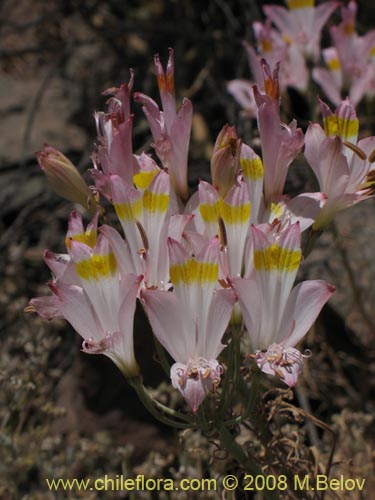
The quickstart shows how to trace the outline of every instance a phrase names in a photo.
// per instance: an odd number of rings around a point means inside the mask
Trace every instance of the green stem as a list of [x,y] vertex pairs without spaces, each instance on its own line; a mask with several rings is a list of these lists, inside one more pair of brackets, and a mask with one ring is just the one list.
[[[252,424],[253,428],[258,429],[261,442],[266,446],[272,438],[272,434],[267,426],[265,425],[263,417],[256,412],[249,410],[247,417]],[[248,402],[249,397],[254,406],[256,398],[259,393],[259,388],[261,377],[261,373],[258,373],[259,378],[255,384],[253,389],[249,390],[249,389],[245,381],[241,378],[239,385],[239,392],[241,397],[244,401]]]
[[[242,378],[240,372],[241,358],[240,343],[240,339],[239,332],[235,331],[233,333],[231,345],[231,358],[229,363],[226,381],[227,383],[223,386],[222,395],[223,401],[221,409],[220,409],[218,421],[221,425],[222,420],[223,420],[228,409],[231,405],[235,394],[237,390],[238,383],[240,378]],[[229,389],[229,384],[232,379],[232,383]]]
[[205,414],[204,407],[204,402],[202,402],[197,411],[195,415],[198,426],[204,434],[206,434],[208,430],[208,425]]
[[228,347],[226,354],[227,362],[227,368],[225,373],[224,380],[221,391],[221,406],[219,410],[219,415],[216,421],[221,421],[225,414],[228,408],[226,395],[228,394],[229,389],[231,380],[233,376],[234,355],[233,354],[233,342],[231,342]]
[[306,246],[303,252],[303,257],[306,259],[313,249],[316,243],[322,234],[323,234],[323,230],[319,229],[315,230],[311,228],[310,228],[307,235],[308,239],[306,245]]
[[[244,469],[246,473],[249,473],[254,476],[260,475],[264,475],[259,467],[252,457],[249,456],[240,445],[236,442],[234,438],[228,429],[224,425],[220,430],[220,440],[222,445],[230,454],[241,466]],[[278,497],[274,491],[268,491],[267,494],[269,500],[278,500]]]
[[[261,373],[259,369],[255,369],[252,373],[250,390],[243,378],[239,385],[241,395],[243,400],[247,401],[243,414],[233,419],[225,421],[225,425],[229,427],[237,425],[248,418],[253,410],[255,405],[259,390],[261,377]],[[247,390],[245,392],[245,386]]]
[[[136,377],[132,378],[128,378],[128,382],[135,390],[139,398],[146,408],[156,419],[165,424],[175,428],[184,429],[191,428],[191,422],[189,418],[181,413],[169,408],[152,398],[142,382],[140,377]],[[174,420],[168,416],[183,419],[185,423]]]
[[169,378],[170,376],[170,366],[169,364],[163,347],[155,336],[153,336],[158,359],[164,371]]

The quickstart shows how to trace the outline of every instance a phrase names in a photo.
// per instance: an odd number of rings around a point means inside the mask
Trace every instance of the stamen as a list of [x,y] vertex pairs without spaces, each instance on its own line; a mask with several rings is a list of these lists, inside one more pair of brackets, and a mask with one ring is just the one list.
[[136,225],[141,237],[144,247],[145,252],[147,252],[149,249],[149,244],[146,232],[142,224],[137,220],[136,221]]
[[360,159],[365,160],[366,160],[366,154],[357,146],[352,143],[347,141],[343,141],[343,144],[354,152]]
[[370,154],[368,157],[368,161],[371,163],[373,163],[375,160],[375,148]]
[[271,368],[273,368],[276,375],[282,380],[284,379],[284,375],[283,374],[278,368],[274,367]]
[[225,289],[231,288],[231,287],[227,280],[226,280],[222,278],[218,280],[220,284],[223,288],[227,288]]
[[224,222],[221,216],[220,215],[218,219],[219,231],[219,237],[221,248],[219,249],[223,250],[227,247],[228,243],[226,230]]
[[365,182],[357,186],[357,190],[367,190],[367,194],[373,194],[375,191],[375,170],[371,170],[367,175],[365,179]]
[[29,305],[24,308],[24,312],[28,313],[32,313],[36,312],[36,310],[34,306],[33,305]]

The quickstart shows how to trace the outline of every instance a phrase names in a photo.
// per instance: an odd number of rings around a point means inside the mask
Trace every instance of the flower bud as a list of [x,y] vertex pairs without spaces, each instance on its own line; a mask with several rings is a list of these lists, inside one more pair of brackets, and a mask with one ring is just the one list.
[[37,160],[41,168],[46,175],[49,183],[53,190],[60,196],[72,202],[81,204],[85,209],[92,210],[97,204],[93,194],[76,168],[65,155],[58,150],[46,144],[43,150],[36,153]]
[[229,190],[234,185],[239,168],[239,158],[241,147],[241,139],[239,139],[236,133],[235,128],[228,125],[225,125],[219,134],[215,143],[211,160],[211,172],[213,185],[218,191],[221,197],[225,197]]

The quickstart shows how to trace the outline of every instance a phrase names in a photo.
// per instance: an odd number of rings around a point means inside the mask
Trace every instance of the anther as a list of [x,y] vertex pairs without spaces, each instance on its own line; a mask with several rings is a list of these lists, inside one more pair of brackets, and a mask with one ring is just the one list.
[[347,141],[343,141],[343,144],[354,152],[360,159],[365,160],[366,160],[366,154],[357,146],[352,143]]
[[145,251],[146,253],[149,249],[149,244],[146,232],[142,224],[137,220],[136,223],[137,228],[139,232],[144,246]]

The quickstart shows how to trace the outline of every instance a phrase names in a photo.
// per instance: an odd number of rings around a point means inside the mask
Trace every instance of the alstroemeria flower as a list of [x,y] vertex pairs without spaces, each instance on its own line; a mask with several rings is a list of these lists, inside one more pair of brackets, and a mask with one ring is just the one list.
[[298,48],[294,44],[286,43],[278,32],[271,28],[270,20],[266,20],[264,24],[257,22],[252,23],[257,43],[258,52],[249,44],[245,40],[243,43],[247,53],[248,61],[252,76],[252,81],[241,79],[233,80],[227,83],[227,88],[243,109],[242,112],[245,116],[257,117],[257,107],[254,96],[253,89],[255,83],[261,91],[265,92],[264,83],[264,77],[262,67],[262,59],[266,60],[270,67],[273,67],[280,62],[280,67],[279,84],[281,93],[285,92],[288,87],[293,87],[302,92],[306,91],[309,75],[303,55]]
[[102,94],[110,96],[107,102],[108,109],[106,113],[97,111],[94,115],[96,123],[98,140],[98,144],[92,156],[95,168],[92,172],[99,190],[103,187],[102,172],[107,175],[112,174],[118,175],[124,180],[131,183],[134,175],[138,171],[137,164],[132,152],[132,138],[133,116],[130,112],[130,96],[135,78],[132,69],[129,83],[124,83],[118,88],[109,88]]
[[251,223],[258,224],[264,222],[272,222],[276,219],[288,224],[300,221],[302,231],[310,227],[326,198],[323,193],[305,193],[291,199],[283,193],[289,166],[296,156],[302,149],[304,141],[302,130],[297,128],[295,119],[288,126],[281,123],[279,111],[280,101],[279,78],[279,65],[276,65],[272,75],[269,65],[263,60],[260,67],[263,72],[265,94],[260,93],[259,87],[254,85],[254,94],[258,108],[258,126],[260,134],[263,160],[246,144],[241,145],[239,161],[243,175],[248,185],[251,204]]
[[254,88],[254,94],[258,107],[258,126],[261,140],[262,150],[262,157],[264,169],[264,196],[266,205],[276,197],[282,195],[289,166],[302,149],[304,142],[303,133],[294,119],[289,125],[282,124],[279,113],[280,99],[278,78],[279,68],[277,64],[272,74],[268,64],[264,60],[262,64],[265,78],[265,90],[266,94],[262,94],[256,86]]
[[322,308],[334,291],[334,287],[321,280],[303,282],[292,288],[301,261],[300,232],[299,224],[295,223],[281,230],[279,224],[267,224],[252,228],[254,253],[254,271],[252,279],[233,278],[230,282],[237,296],[250,339],[254,357],[258,365],[264,372],[278,376],[290,386],[294,386],[303,367],[303,356],[294,347],[307,333]]
[[248,146],[242,143],[240,159],[240,164],[244,178],[247,182],[251,204],[251,213],[250,220],[254,225],[267,222],[271,223],[276,219],[285,226],[298,221],[302,232],[312,225],[318,213],[326,198],[323,193],[304,193],[292,198],[286,195],[273,196],[271,200],[265,206],[263,193],[264,175],[264,169],[262,159]]
[[286,0],[289,9],[280,6],[272,5],[264,5],[263,10],[267,17],[276,25],[284,39],[290,43],[296,44],[306,57],[313,57],[316,61],[319,56],[319,52],[321,32],[324,25],[332,13],[338,5],[338,2],[327,1],[316,7],[314,0]]
[[97,238],[95,218],[87,230],[83,230],[82,220],[77,213],[73,212],[70,219],[67,242],[70,258],[48,253],[45,260],[56,276],[49,286],[54,295],[31,300],[27,310],[36,312],[45,318],[64,317],[83,338],[82,351],[92,354],[105,354],[116,364],[126,377],[136,376],[139,371],[134,355],[133,340],[133,324],[137,293],[143,277],[132,274],[121,274],[108,239],[101,233]]
[[309,228],[314,222],[319,213],[320,210],[326,202],[327,198],[325,194],[320,192],[316,192],[314,193],[303,193],[292,198],[287,195],[280,196],[274,198],[274,201],[270,202],[264,210],[260,222],[265,223],[273,223],[277,220],[283,228],[291,224],[299,222],[301,231],[302,232]]
[[303,371],[304,361],[305,358],[309,357],[309,354],[302,354],[299,350],[292,347],[284,347],[283,345],[274,343],[270,345],[267,349],[259,350],[254,354],[252,356],[259,367],[264,373],[271,375],[276,376],[290,387],[294,387]]
[[268,18],[265,23],[253,22],[253,28],[257,41],[258,53],[246,42],[243,43],[247,53],[249,63],[255,82],[260,89],[264,90],[263,85],[264,76],[262,66],[262,59],[264,59],[270,67],[275,67],[279,62],[280,66],[279,83],[281,92],[283,92],[289,87],[293,87],[303,92],[306,90],[308,79],[308,73],[304,57],[295,44],[287,43],[277,31],[271,28],[271,23]]
[[170,274],[174,292],[151,289],[141,291],[141,298],[155,335],[176,362],[171,368],[171,378],[173,386],[181,392],[192,411],[196,411],[209,392],[214,390],[220,382],[222,369],[216,359],[224,347],[221,340],[228,324],[235,299],[231,290],[227,289],[215,290],[218,276],[219,243],[218,238],[214,236],[195,257],[175,240],[169,239],[168,244],[170,263]]
[[134,181],[139,187],[130,185],[117,176],[108,175],[108,184],[115,210],[123,229],[126,240],[126,244],[116,231],[107,225],[102,229],[111,241],[118,261],[122,267],[126,268],[130,265],[136,274],[144,274],[144,286],[149,287],[153,286],[165,289],[169,288],[169,259],[166,250],[167,239],[170,235],[180,241],[185,226],[192,217],[188,215],[172,215],[169,210],[170,196],[170,177],[165,170],[159,169],[141,172],[134,177]]
[[324,121],[324,131],[319,124],[310,124],[306,133],[305,142],[305,155],[318,180],[321,190],[327,198],[325,205],[320,211],[313,225],[313,229],[320,229],[327,225],[338,212],[374,195],[375,186],[373,180],[368,179],[373,159],[373,152],[375,148],[375,137],[368,137],[357,142],[359,124],[354,107],[348,98],[340,104],[335,113],[331,112],[327,105],[321,102]]
[[331,26],[330,32],[334,45],[322,51],[327,68],[314,68],[313,77],[316,82],[323,90],[327,96],[335,105],[340,105],[342,94],[349,95],[352,105],[357,105],[365,94],[375,96],[375,74],[371,59],[372,50],[375,45],[375,29],[360,37],[355,31],[355,21],[357,9],[356,1],[352,0],[346,6],[342,6],[342,22],[337,26]]
[[[244,259],[244,255],[246,239],[249,233],[251,209],[248,190],[246,182],[240,177],[223,199],[214,187],[205,181],[201,181],[198,188],[199,198],[199,217],[203,222],[204,227],[203,231],[209,238],[220,233],[219,218],[224,226],[225,236],[225,241],[220,242],[225,246],[224,255],[221,260],[222,266],[222,273],[224,277],[230,276],[233,277],[242,275],[243,269],[245,264]],[[199,225],[199,219],[195,223]]]
[[[69,254],[59,254],[46,250],[44,253],[44,260],[46,264],[52,272],[52,284],[81,285],[80,279],[76,272],[75,265]],[[83,243],[92,248],[96,245],[97,239],[97,235],[99,211],[96,212],[86,229],[84,228],[81,215],[77,211],[72,211],[69,218],[68,230],[65,241],[67,248],[70,248],[72,240]],[[59,307],[59,302],[55,295],[30,299],[29,312],[36,312],[44,319],[50,320],[56,317],[61,317],[61,313]]]
[[169,49],[169,59],[165,73],[158,55],[155,56],[155,63],[159,89],[163,110],[161,112],[155,101],[149,97],[141,93],[135,93],[134,99],[142,104],[142,108],[147,119],[153,138],[154,143],[153,146],[164,167],[167,168],[171,177],[171,184],[175,192],[185,200],[188,196],[187,169],[188,153],[192,121],[192,105],[190,100],[185,98],[178,113],[176,110],[176,105],[174,83],[174,68],[173,49]]

